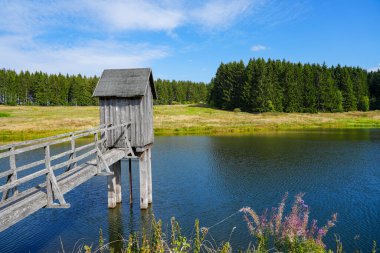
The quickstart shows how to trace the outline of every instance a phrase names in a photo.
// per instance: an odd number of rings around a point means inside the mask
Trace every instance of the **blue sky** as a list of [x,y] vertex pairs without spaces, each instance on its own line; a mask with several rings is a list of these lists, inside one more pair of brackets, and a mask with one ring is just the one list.
[[259,57],[288,60],[294,62],[335,64],[358,66],[370,70],[380,69],[380,0],[374,0],[224,0],[195,0],[191,1],[179,0],[118,0],[114,1],[96,0],[68,0],[64,1],[38,0],[32,1],[0,0],[0,68],[35,71],[39,70],[50,73],[61,73],[93,75],[100,75],[104,68],[152,67],[155,78],[200,81],[209,82],[221,62],[227,62],[241,59],[246,63],[250,58]]

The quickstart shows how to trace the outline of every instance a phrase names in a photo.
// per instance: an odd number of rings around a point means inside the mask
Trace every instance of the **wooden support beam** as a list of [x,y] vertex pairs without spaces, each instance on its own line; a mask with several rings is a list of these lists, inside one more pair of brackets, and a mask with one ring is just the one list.
[[147,209],[148,207],[148,157],[147,152],[142,152],[139,158],[139,168],[140,188],[140,208],[143,209]]
[[132,186],[132,160],[130,159],[128,159],[129,163],[129,179],[130,193],[130,197],[129,199],[131,207],[133,205],[133,201]]
[[110,169],[113,174],[108,176],[108,208],[115,208],[117,203],[120,203],[121,201],[121,161],[119,160],[112,165],[111,164]]
[[147,155],[147,164],[148,182],[148,202],[149,204],[152,203],[152,174],[151,157],[151,149],[149,149],[146,151]]
[[114,171],[114,175],[116,179],[116,203],[121,203],[122,201],[122,195],[121,178],[121,160],[120,160],[114,164],[113,167]]

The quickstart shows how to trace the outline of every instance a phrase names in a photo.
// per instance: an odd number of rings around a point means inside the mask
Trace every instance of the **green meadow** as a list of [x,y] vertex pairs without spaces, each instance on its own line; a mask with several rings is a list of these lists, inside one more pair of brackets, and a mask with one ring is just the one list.
[[[282,130],[341,128],[380,128],[380,111],[332,113],[262,113],[256,114],[241,112],[226,111],[207,107],[202,105],[160,105],[154,107],[154,127],[156,135],[221,135],[248,134]],[[0,106],[0,141],[5,142],[26,140],[40,138],[57,134],[93,127],[99,125],[99,110],[97,106],[76,107],[72,106],[43,107],[39,106]]]

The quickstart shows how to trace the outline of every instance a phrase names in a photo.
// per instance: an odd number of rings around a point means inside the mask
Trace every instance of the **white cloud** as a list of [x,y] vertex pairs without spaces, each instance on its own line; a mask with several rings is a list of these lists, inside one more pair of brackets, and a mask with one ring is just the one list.
[[252,19],[256,24],[270,26],[274,26],[285,23],[291,22],[298,19],[303,16],[309,11],[309,7],[308,0],[283,1],[281,0],[267,0],[252,17]]
[[95,30],[99,32],[105,31],[109,32],[128,31],[160,31],[171,32],[179,27],[187,25],[193,25],[212,29],[214,28],[219,29],[228,27],[239,19],[243,18],[255,10],[260,10],[268,4],[267,2],[272,0],[236,0],[232,1],[224,0],[218,0],[196,1],[186,4],[185,1],[149,0],[116,0],[112,1],[102,0],[77,0],[55,1],[39,1],[15,0],[13,1],[7,1],[0,7],[0,15],[5,18],[0,19],[0,31],[5,30],[11,32],[31,32],[36,33],[47,29],[67,27],[83,28]]
[[163,31],[170,35],[173,30],[187,25],[220,30],[229,27],[240,20],[249,16],[251,21],[261,24],[275,24],[295,19],[305,8],[302,0],[295,1],[290,4],[283,3],[278,0],[211,0],[186,2],[182,0],[178,1],[158,0],[80,0],[52,1],[4,0],[0,9],[0,31],[31,33],[43,32],[47,30],[64,28],[87,29],[98,32],[141,31]]
[[138,30],[148,30],[169,31],[174,29],[184,23],[185,19],[185,11],[180,9],[175,5],[170,5],[163,1],[141,0],[129,0],[125,1],[119,0],[114,1],[98,0],[75,0],[39,2],[22,0],[17,0],[4,2],[0,9],[0,15],[7,18],[0,19],[0,31],[3,30],[11,32],[22,32],[33,31],[34,33],[45,28],[75,26],[90,28],[94,30],[103,31]]
[[51,1],[47,2],[41,1],[13,0],[15,1],[6,1],[1,5],[0,12],[1,19],[0,20],[0,31],[5,31],[11,33],[16,33],[31,34],[35,35],[50,29],[72,26],[83,26],[80,21],[86,14],[85,13],[86,8],[83,2],[74,0],[60,1]]
[[169,31],[174,29],[183,23],[185,19],[184,13],[176,7],[158,1],[136,0],[123,1],[119,0],[115,1],[97,0],[85,0],[86,5],[92,14],[93,18],[101,18],[111,29],[130,30],[160,30]]
[[[151,64],[154,60],[168,57],[170,49],[170,42],[153,39],[158,46],[145,43],[144,36],[134,37],[135,31],[147,31],[162,32],[173,40],[181,41],[181,27],[189,28],[188,32],[193,32],[200,28],[206,28],[206,31],[226,29],[248,16],[252,19],[263,17],[269,12],[264,10],[279,0],[196,0],[192,1],[152,0],[59,0],[55,1],[1,0],[0,15],[0,68],[4,67],[19,70],[40,70],[51,72],[97,74],[104,68],[120,68],[145,66]],[[265,46],[257,45],[252,47],[253,51],[268,50]],[[191,46],[184,41],[182,51]]]
[[110,2],[105,0],[82,0],[86,2],[86,8],[88,8],[93,18],[99,18],[107,24],[113,29],[128,30],[157,30],[168,31],[170,36],[172,30],[189,24],[204,27],[210,29],[219,29],[228,27],[238,19],[243,17],[251,11],[263,6],[269,0],[236,0],[232,1],[226,0],[218,0],[196,1],[187,4],[183,1],[174,1],[160,0],[156,1],[148,0],[133,0],[123,1],[119,0]]
[[190,13],[190,15],[193,21],[198,23],[205,27],[210,28],[222,28],[226,27],[230,25],[240,16],[248,12],[254,4],[260,4],[260,1],[244,0],[227,1],[225,0],[212,0],[207,2],[199,8],[197,8]]
[[253,45],[251,48],[251,51],[257,52],[260,51],[264,51],[269,49],[268,47],[258,44],[257,45]]
[[[88,75],[99,75],[103,69],[110,68],[149,67],[151,61],[165,57],[169,54],[168,49],[163,47],[154,47],[147,44],[123,44],[113,41],[90,41],[82,45],[71,47],[59,47],[36,43],[30,37],[14,36],[0,37],[0,66],[7,66],[7,68],[18,70],[42,71],[52,73],[68,73],[75,74],[80,73]],[[24,47],[27,43],[27,48]]]

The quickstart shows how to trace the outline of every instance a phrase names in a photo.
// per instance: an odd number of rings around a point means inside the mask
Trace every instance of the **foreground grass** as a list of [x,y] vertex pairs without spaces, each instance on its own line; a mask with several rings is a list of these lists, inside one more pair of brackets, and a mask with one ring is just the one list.
[[[380,111],[335,113],[319,113],[315,114],[299,113],[271,113],[253,114],[241,112],[230,112],[201,106],[189,105],[177,105],[173,106],[154,106],[154,126],[156,135],[210,134],[243,134],[264,131],[299,129],[338,128],[380,128]],[[49,107],[27,106],[0,106],[0,142],[14,141],[32,139],[93,127],[99,125],[99,107]]]

